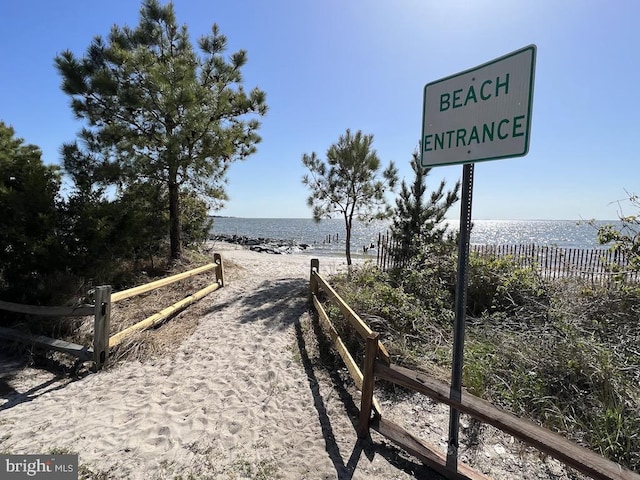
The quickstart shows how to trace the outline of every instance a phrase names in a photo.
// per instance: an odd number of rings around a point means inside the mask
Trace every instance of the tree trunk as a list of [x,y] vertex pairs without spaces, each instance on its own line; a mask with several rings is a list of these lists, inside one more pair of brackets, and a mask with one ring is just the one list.
[[345,216],[346,234],[346,243],[345,248],[347,264],[348,268],[352,265],[351,254],[351,232],[352,222],[351,218]]
[[170,245],[170,258],[174,260],[180,258],[181,254],[181,232],[180,215],[179,192],[178,182],[170,180],[169,183],[169,197]]

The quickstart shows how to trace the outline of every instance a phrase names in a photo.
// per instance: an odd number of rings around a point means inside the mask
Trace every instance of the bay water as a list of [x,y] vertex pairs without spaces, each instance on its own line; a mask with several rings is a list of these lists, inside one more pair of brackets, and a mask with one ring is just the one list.
[[[573,248],[607,248],[597,243],[597,227],[608,224],[620,225],[618,221],[595,221],[592,226],[589,222],[573,220],[474,220],[471,235],[471,244],[496,245],[510,245],[531,244]],[[344,220],[340,219],[323,220],[318,223],[309,218],[259,218],[215,217],[211,235],[232,235],[292,242],[310,245],[306,253],[317,254],[338,254],[344,252],[345,238],[345,229]],[[370,223],[354,222],[352,233],[351,249],[354,254],[374,254],[379,236],[387,234],[390,226],[390,221],[375,221]],[[457,230],[458,220],[447,220],[449,228]]]

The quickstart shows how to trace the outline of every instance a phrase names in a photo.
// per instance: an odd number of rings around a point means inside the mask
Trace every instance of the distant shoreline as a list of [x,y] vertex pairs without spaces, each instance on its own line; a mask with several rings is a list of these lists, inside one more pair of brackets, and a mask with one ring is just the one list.
[[[485,245],[528,245],[532,244],[573,248],[602,248],[597,239],[597,228],[604,225],[619,225],[619,221],[594,221],[594,226],[583,220],[474,220],[471,235],[471,243]],[[292,242],[311,245],[319,250],[344,251],[346,235],[344,222],[340,219],[327,219],[317,223],[313,219],[273,218],[263,218],[217,217],[212,219],[214,224],[209,235],[234,235],[257,239],[274,239],[278,242]],[[372,223],[358,222],[354,223],[351,234],[352,252],[359,252],[388,235],[391,225],[391,221],[377,221]],[[447,219],[446,223],[451,231],[458,231],[458,221]]]

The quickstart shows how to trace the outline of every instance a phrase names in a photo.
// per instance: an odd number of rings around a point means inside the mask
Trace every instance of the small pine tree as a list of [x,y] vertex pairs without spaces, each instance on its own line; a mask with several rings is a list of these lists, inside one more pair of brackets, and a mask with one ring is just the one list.
[[314,153],[303,155],[302,162],[311,172],[303,177],[303,184],[308,186],[311,192],[307,202],[313,209],[313,219],[318,222],[323,218],[330,218],[334,215],[341,215],[345,221],[346,235],[346,244],[345,249],[347,265],[351,266],[351,233],[354,217],[362,221],[389,218],[391,209],[385,197],[386,189],[393,190],[397,181],[397,170],[392,162],[380,173],[381,163],[376,151],[372,147],[373,135],[358,131],[353,135],[348,128],[345,134],[340,136],[339,141],[328,148],[325,162]]
[[405,181],[402,182],[399,196],[396,200],[396,207],[393,219],[392,230],[392,237],[399,245],[400,250],[397,255],[401,258],[410,258],[416,255],[423,245],[433,245],[445,242],[447,227],[443,223],[446,213],[459,198],[460,181],[456,182],[452,190],[445,192],[446,182],[442,180],[438,188],[427,197],[427,190],[426,179],[431,169],[422,167],[420,163],[419,153],[415,151],[412,158],[411,166],[415,175],[413,184],[409,187]]

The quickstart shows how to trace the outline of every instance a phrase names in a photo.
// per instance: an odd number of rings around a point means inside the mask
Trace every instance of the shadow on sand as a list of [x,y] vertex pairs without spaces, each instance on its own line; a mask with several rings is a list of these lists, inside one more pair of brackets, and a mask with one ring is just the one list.
[[[38,357],[32,358],[28,355],[16,353],[12,355],[4,351],[0,356],[0,398],[6,401],[0,405],[0,412],[20,404],[31,401],[46,393],[62,389],[71,383],[85,377],[89,372],[85,369],[80,373],[77,367],[71,370],[67,367],[52,360]],[[52,376],[38,384],[24,391],[18,391],[11,381],[28,367],[35,358],[39,360],[36,367],[44,372],[49,372]]]
[[211,313],[227,307],[236,308],[241,314],[242,322],[263,322],[272,329],[284,329],[293,324],[295,329],[297,344],[302,365],[305,370],[325,442],[327,452],[333,464],[339,480],[351,480],[363,453],[370,462],[377,453],[385,458],[391,465],[419,479],[434,480],[442,480],[441,476],[401,450],[387,443],[375,443],[370,439],[358,440],[347,458],[341,451],[335,437],[325,402],[320,390],[318,372],[330,378],[333,389],[338,395],[344,408],[354,427],[353,434],[355,439],[359,409],[336,368],[328,366],[331,360],[317,364],[312,361],[312,355],[308,349],[301,321],[306,321],[310,316],[313,333],[317,339],[320,352],[333,352],[332,348],[315,315],[309,311],[308,294],[308,282],[304,279],[288,279],[263,282],[256,290],[229,300],[210,309]]
[[271,280],[263,282],[252,292],[241,294],[223,303],[217,303],[208,309],[206,313],[212,313],[227,308],[236,308],[242,318],[241,323],[258,322],[264,322],[268,328],[282,330],[295,323],[302,314],[306,312],[307,304],[308,286],[304,279],[285,279],[283,280]]
[[[354,428],[353,435],[357,435],[356,431],[359,409],[351,395],[346,388],[344,380],[335,368],[314,365],[308,352],[301,324],[298,320],[295,324],[297,341],[302,363],[306,372],[326,444],[327,451],[334,465],[339,480],[349,480],[353,477],[358,463],[363,452],[369,461],[373,460],[376,454],[381,455],[389,464],[419,479],[432,480],[441,480],[445,478],[408,455],[403,451],[390,444],[375,443],[371,438],[363,439],[358,439],[346,463],[333,434],[331,423],[323,398],[320,392],[316,371],[321,369],[330,377],[333,388],[337,393]],[[310,312],[313,332],[317,339],[320,352],[332,352],[332,348],[314,313]]]

